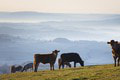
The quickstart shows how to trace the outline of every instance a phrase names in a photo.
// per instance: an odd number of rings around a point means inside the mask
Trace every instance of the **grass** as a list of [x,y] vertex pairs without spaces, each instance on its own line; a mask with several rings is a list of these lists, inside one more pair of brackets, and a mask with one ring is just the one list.
[[49,70],[39,71],[35,73],[36,72],[19,72],[11,74],[6,74],[0,75],[0,80],[120,80],[120,67],[113,67],[113,65],[109,64],[111,65],[103,65],[89,66],[74,68],[70,68],[58,70],[52,71]]

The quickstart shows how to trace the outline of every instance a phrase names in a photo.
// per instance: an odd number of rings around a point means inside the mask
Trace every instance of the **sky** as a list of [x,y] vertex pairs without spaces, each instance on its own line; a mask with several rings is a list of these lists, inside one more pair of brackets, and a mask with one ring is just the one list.
[[[90,15],[86,16],[80,15],[72,15],[70,19],[69,14],[67,18],[65,14],[65,19],[76,20],[81,20],[75,23],[74,22],[70,24],[71,23],[64,24],[65,20],[63,23],[56,22],[55,24],[55,21],[53,23],[48,21],[49,19],[48,18],[55,20],[54,19],[56,20],[56,17],[54,17],[50,18],[50,16],[47,18],[48,20],[43,22],[42,27],[44,26],[43,31],[45,30],[45,31],[49,29],[55,29],[54,31],[58,30],[56,35],[52,31],[52,33],[49,31],[48,30],[46,35],[50,34],[52,35],[47,36],[47,38],[52,39],[58,37],[63,37],[70,39],[69,38],[73,40],[89,40],[87,39],[103,41],[113,39],[119,40],[120,35],[116,35],[116,34],[120,34],[120,23],[120,15],[113,15],[116,14],[120,14],[120,0],[0,0],[0,12],[4,11],[4,12],[8,11],[6,12],[26,11],[35,11],[39,12],[56,13],[84,13],[86,14],[91,13],[95,13],[102,14],[100,13],[107,14],[113,14],[111,15],[98,15],[100,16],[93,15],[95,16]],[[11,18],[7,20],[2,18],[0,20],[2,22],[4,22],[4,20],[8,22],[13,22],[17,20],[15,19],[14,21],[13,16],[11,20]],[[19,18],[23,20],[19,22],[23,22],[27,21],[31,23],[31,20],[22,18]],[[44,38],[45,34],[42,35],[44,36],[41,36],[42,40]],[[86,20],[86,22],[84,24],[82,21]],[[37,28],[34,32],[38,33],[41,31],[36,32]],[[42,31],[41,32],[37,37],[41,35]],[[45,18],[47,17],[45,16],[41,16]],[[86,23],[88,19],[88,24]],[[66,32],[69,31],[66,34],[64,32]],[[34,22],[33,16],[32,19]],[[17,18],[18,22],[20,21]],[[37,21],[37,19],[34,20]],[[96,23],[97,20],[98,23]],[[32,31],[34,29],[33,27]],[[77,30],[75,29],[76,27],[77,29]],[[32,32],[31,36],[33,34]],[[9,28],[8,31],[9,33]],[[20,16],[19,14],[18,16]],[[59,15],[58,17],[60,17]],[[63,17],[62,19],[64,19]],[[92,22],[93,20],[94,22]],[[7,24],[6,26],[8,26]],[[65,31],[63,32],[61,31]],[[77,36],[76,34],[77,32]],[[104,38],[103,36],[104,34]],[[2,16],[3,18],[3,15]],[[41,18],[40,19],[41,21]],[[104,20],[105,19],[107,20]],[[107,21],[109,22],[106,22]],[[64,27],[61,27],[62,26]],[[60,29],[61,28],[63,29]],[[16,33],[17,35],[17,32]]]
[[103,13],[118,14],[120,13],[120,0],[0,0],[0,9],[1,13],[3,11],[11,12],[20,11],[34,11],[41,12],[56,13]]

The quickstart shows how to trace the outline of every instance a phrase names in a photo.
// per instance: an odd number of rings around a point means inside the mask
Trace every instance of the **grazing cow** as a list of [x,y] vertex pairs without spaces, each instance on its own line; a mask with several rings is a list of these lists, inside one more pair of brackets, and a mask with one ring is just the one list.
[[21,71],[23,67],[19,65],[19,66],[12,65],[11,68],[11,73],[15,73],[17,71],[21,72]]
[[78,53],[63,53],[62,55],[61,53],[62,64],[62,68],[64,68],[64,62],[72,62],[73,60],[74,64],[74,67],[76,67],[76,63],[80,63],[81,66],[84,66],[84,62],[81,58]]
[[[62,59],[60,58],[58,60],[58,64],[60,70],[62,63]],[[66,65],[66,67],[70,67],[71,69],[71,64],[68,62],[64,62],[64,65]]]
[[50,70],[54,70],[54,64],[56,60],[58,52],[61,52],[57,50],[54,50],[54,52],[53,50],[51,54],[35,54],[34,57],[34,65],[35,69],[34,72],[37,72],[37,70],[39,63],[43,63],[44,64],[49,63],[50,65]]
[[33,63],[29,63],[27,64],[23,67],[22,72],[25,71],[29,70],[27,69],[32,69],[33,71]]
[[107,42],[107,44],[110,44],[112,48],[112,55],[114,59],[114,66],[116,66],[116,59],[118,63],[118,67],[119,66],[120,54],[120,43],[118,43],[118,41],[111,40],[110,42]]

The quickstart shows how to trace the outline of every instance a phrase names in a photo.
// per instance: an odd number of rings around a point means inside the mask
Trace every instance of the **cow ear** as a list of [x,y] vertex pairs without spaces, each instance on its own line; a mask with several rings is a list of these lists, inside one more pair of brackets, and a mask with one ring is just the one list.
[[118,41],[115,42],[118,43]]
[[58,50],[53,51],[56,52],[58,52]]
[[116,41],[114,40],[109,41],[112,43]]
[[56,50],[56,52],[60,52],[60,50]]

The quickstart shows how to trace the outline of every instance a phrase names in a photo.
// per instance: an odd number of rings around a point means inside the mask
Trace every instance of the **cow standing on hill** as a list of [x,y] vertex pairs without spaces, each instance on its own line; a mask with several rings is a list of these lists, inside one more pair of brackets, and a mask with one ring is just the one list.
[[[62,59],[60,58],[58,59],[58,63],[59,69],[60,69],[62,65]],[[70,67],[71,69],[71,65],[70,62],[64,62],[64,65],[66,65],[66,67]]]
[[22,72],[25,71],[29,70],[27,69],[32,69],[33,71],[33,63],[29,63],[27,64],[23,67]]
[[19,66],[12,65],[10,68],[11,68],[11,73],[15,73],[17,71],[21,72],[23,67],[19,65]]
[[34,72],[37,72],[38,67],[39,63],[43,63],[44,64],[49,63],[50,65],[50,70],[54,70],[54,66],[57,56],[58,52],[61,52],[57,50],[54,50],[54,52],[53,50],[51,54],[35,54],[34,57],[34,65],[35,69]]
[[116,66],[116,59],[118,63],[118,67],[119,66],[120,54],[120,43],[118,43],[118,41],[111,40],[110,42],[107,42],[107,44],[110,44],[112,48],[112,55],[114,59],[114,66]]
[[62,64],[62,68],[64,68],[64,62],[72,62],[73,60],[74,64],[74,67],[76,67],[76,63],[80,63],[81,66],[84,66],[84,62],[81,58],[78,53],[63,53],[62,55],[61,53]]

